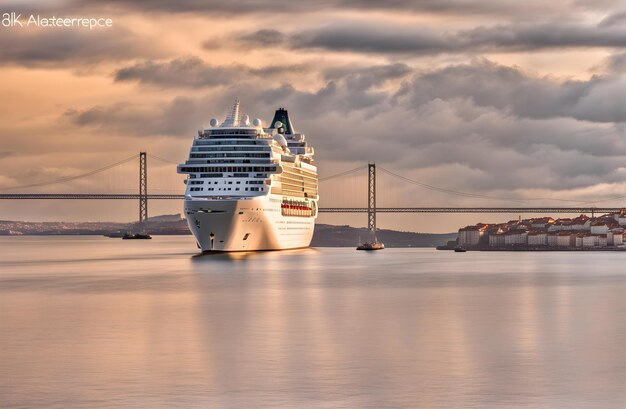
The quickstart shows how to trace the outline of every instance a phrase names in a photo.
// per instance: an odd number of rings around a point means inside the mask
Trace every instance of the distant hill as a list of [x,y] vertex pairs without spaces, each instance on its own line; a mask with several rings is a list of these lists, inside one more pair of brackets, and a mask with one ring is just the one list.
[[[435,247],[439,245],[444,245],[450,240],[456,240],[457,233],[436,234],[430,233],[423,233],[407,232],[382,229],[377,231],[377,238],[384,243],[386,247]],[[358,243],[360,237],[365,239],[369,236],[366,228],[356,228],[345,225],[341,226],[322,224],[317,224],[311,246],[320,247],[355,247]]]
[[[135,223],[97,222],[38,222],[16,221],[0,221],[0,235],[96,235],[113,234],[131,230],[135,227]],[[406,232],[382,229],[377,232],[378,239],[388,247],[433,247],[446,244],[447,240],[456,240],[457,233],[438,234]],[[311,246],[321,247],[353,247],[357,245],[360,237],[364,239],[368,238],[367,229],[323,224],[317,224]],[[150,217],[145,225],[145,230],[149,233],[155,235],[183,235],[190,234],[186,221],[179,214]]]

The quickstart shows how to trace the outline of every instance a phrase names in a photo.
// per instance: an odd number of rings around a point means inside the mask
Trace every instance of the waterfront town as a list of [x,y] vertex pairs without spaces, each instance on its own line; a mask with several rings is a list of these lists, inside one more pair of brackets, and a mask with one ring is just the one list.
[[459,229],[457,243],[461,247],[468,249],[491,250],[566,250],[617,249],[626,250],[626,207],[619,212],[593,217],[583,215],[573,218],[558,218],[546,217],[514,220],[499,224],[490,224],[480,223]]

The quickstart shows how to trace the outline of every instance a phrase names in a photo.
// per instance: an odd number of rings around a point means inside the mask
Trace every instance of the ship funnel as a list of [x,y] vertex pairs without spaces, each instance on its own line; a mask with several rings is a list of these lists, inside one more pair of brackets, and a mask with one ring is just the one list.
[[[276,111],[273,119],[269,127],[276,128],[283,128],[284,132],[283,133],[288,135],[296,133],[295,129],[292,124],[287,110],[283,108],[276,109]],[[276,122],[279,122],[278,126],[276,126]]]

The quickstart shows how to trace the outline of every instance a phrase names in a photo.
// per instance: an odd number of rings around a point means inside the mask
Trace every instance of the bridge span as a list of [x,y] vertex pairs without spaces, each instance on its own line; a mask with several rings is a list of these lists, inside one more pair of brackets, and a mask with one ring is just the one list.
[[[569,214],[592,213],[607,213],[618,212],[621,208],[609,207],[376,207],[376,213],[512,213],[539,214],[562,213]],[[0,199],[26,200],[138,200],[143,196],[138,194],[99,194],[78,193],[74,194],[0,194]],[[365,207],[319,207],[319,213],[367,213],[372,210]],[[183,200],[185,195],[169,194],[147,194],[147,200]]]
[[[376,165],[372,162],[366,166],[362,166],[348,171],[320,179],[320,182],[348,175],[360,170],[367,168],[368,177],[367,190],[367,207],[319,207],[319,213],[368,213],[368,229],[376,231],[376,213],[404,214],[413,213],[503,213],[526,214],[589,214],[620,212],[621,208],[617,207],[594,207],[595,202],[582,202],[574,203],[570,206],[552,207],[527,207],[523,206],[515,207],[376,207]],[[138,158],[139,162],[139,192],[134,194],[130,193],[6,193],[0,194],[0,200],[137,200],[139,204],[139,222],[145,222],[148,217],[148,200],[184,200],[184,194],[148,194],[147,156],[173,165],[174,162],[140,151],[139,155],[134,155],[123,160],[90,172],[45,183],[39,183],[11,188],[30,188],[44,186],[78,179],[90,176],[127,163]],[[403,176],[381,168],[385,173],[409,183],[429,189],[472,198],[505,200],[507,198],[498,198],[465,192],[459,192],[424,184],[407,178]],[[618,196],[609,200],[626,198],[626,196]],[[517,198],[514,202],[525,202]],[[1,188],[5,190],[10,188]]]

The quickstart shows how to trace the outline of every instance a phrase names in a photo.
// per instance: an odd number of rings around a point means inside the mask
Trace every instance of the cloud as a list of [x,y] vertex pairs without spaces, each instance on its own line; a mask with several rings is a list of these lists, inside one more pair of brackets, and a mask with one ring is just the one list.
[[617,74],[622,73],[626,73],[626,53],[620,53],[618,54],[614,54],[610,56],[601,64],[599,68],[602,68],[609,73]]
[[272,65],[255,68],[242,65],[214,66],[195,56],[177,58],[169,61],[156,61],[150,60],[136,63],[130,66],[123,67],[115,71],[113,75],[116,82],[137,82],[143,84],[164,87],[208,87],[227,86],[235,82],[255,77],[266,78],[280,77],[285,74],[308,72],[312,69],[307,63],[291,65]]
[[241,70],[236,67],[219,67],[209,65],[199,58],[195,57],[184,57],[165,62],[156,62],[152,61],[140,62],[133,65],[119,69],[114,74],[115,81],[121,82],[128,81],[135,81],[146,84],[155,84],[171,86],[185,86],[189,87],[210,86],[216,86],[228,84],[241,77]]
[[97,106],[83,110],[71,109],[64,112],[62,119],[76,126],[93,128],[108,134],[115,132],[143,137],[170,136],[175,137],[193,135],[193,130],[203,122],[203,113],[202,104],[190,98],[179,97],[174,99],[165,106],[139,105],[120,103],[107,106]]
[[[163,135],[189,137],[211,117],[223,115],[235,96],[240,96],[244,113],[269,119],[277,106],[289,107],[296,128],[307,133],[317,152],[317,159],[326,162],[361,162],[374,159],[381,164],[448,187],[483,192],[512,189],[541,189],[563,190],[584,188],[601,183],[621,183],[623,176],[620,171],[626,158],[626,139],[623,126],[609,117],[626,112],[621,105],[614,109],[609,105],[623,103],[623,91],[614,77],[594,77],[588,81],[558,82],[552,79],[531,77],[518,69],[478,60],[470,64],[456,65],[417,74],[403,63],[359,68],[336,67],[325,71],[326,84],[315,90],[306,91],[293,84],[249,86],[239,82],[201,97],[180,97],[156,106],[115,105],[67,112],[64,117],[76,126],[92,128],[104,132],[118,131],[140,136]],[[386,83],[392,80],[403,80],[400,86]]]
[[250,43],[255,45],[270,46],[274,46],[282,44],[287,40],[287,36],[281,32],[277,30],[271,29],[261,29],[251,33],[240,35],[238,38],[239,41],[246,43]]
[[[300,111],[314,117],[329,111],[346,112],[380,108],[389,96],[386,92],[374,89],[390,79],[397,79],[410,73],[409,67],[403,64],[392,64],[363,67],[356,67],[349,71],[346,67],[329,70],[327,76],[332,79],[315,92],[300,91],[286,81],[274,87],[270,81],[266,87],[253,80],[254,86],[245,81],[234,81],[228,86],[213,90],[212,94],[200,97],[178,97],[166,104],[148,104],[142,105],[123,103],[80,109],[69,109],[62,115],[62,119],[76,126],[93,128],[107,132],[115,131],[140,136],[155,135],[178,136],[193,135],[196,129],[206,123],[211,112],[221,112],[235,97],[246,98],[250,112],[265,112],[279,101],[292,101]],[[123,71],[125,80],[133,80],[165,86],[187,85],[194,86],[213,84],[212,80],[205,76],[205,69],[216,69],[194,58],[190,64],[185,61],[166,62],[161,64],[142,63],[127,71]],[[288,66],[280,68],[267,67],[259,69],[237,66],[240,71],[260,73],[284,69],[299,70],[298,66]]]
[[320,10],[337,11],[345,10],[350,11],[377,10],[400,12],[448,15],[479,16],[506,15],[525,16],[553,14],[558,15],[575,9],[596,10],[604,12],[614,6],[614,2],[607,0],[566,1],[547,3],[542,0],[528,0],[524,2],[513,0],[483,0],[479,1],[457,0],[391,0],[383,2],[374,0],[321,0],[314,2],[299,1],[286,2],[279,0],[240,0],[236,2],[209,2],[201,0],[180,0],[176,1],[160,0],[117,0],[113,2],[102,0],[88,0],[58,5],[55,10],[75,10],[100,7],[133,10],[142,12],[187,13],[214,15],[248,15],[252,14],[275,15],[301,15],[301,13],[314,13]]
[[626,48],[626,26],[613,24],[597,26],[589,24],[555,21],[539,23],[522,23],[491,26],[480,26],[467,30],[450,31],[429,27],[398,24],[379,24],[375,22],[336,21],[331,23],[287,34],[273,30],[262,30],[238,36],[239,41],[263,47],[272,47],[285,44],[294,49],[322,49],[334,51],[385,54],[434,55],[444,53],[511,52],[560,48]]
[[459,32],[457,36],[462,47],[480,50],[487,50],[492,49],[518,51],[555,48],[626,47],[626,27],[610,25],[597,27],[592,25],[568,22],[552,21],[547,23],[519,24],[501,25],[489,27],[481,27],[466,31]]
[[587,81],[566,81],[561,83],[545,78],[533,78],[518,69],[499,65],[484,60],[475,63],[452,66],[426,73],[415,78],[401,89],[397,96],[409,98],[412,105],[419,106],[435,99],[468,98],[478,106],[491,107],[521,117],[538,119],[560,117],[569,117],[585,121],[610,123],[626,121],[626,101],[622,95],[626,95],[626,79],[622,76],[596,76]]
[[[161,136],[189,138],[213,116],[221,117],[236,95],[240,98],[245,113],[268,120],[278,105],[289,108],[296,128],[305,132],[316,149],[318,161],[326,166],[333,163],[361,163],[370,159],[413,178],[449,188],[496,195],[527,197],[538,191],[571,192],[602,186],[603,196],[620,187],[624,179],[623,165],[626,158],[626,138],[624,133],[626,78],[616,70],[584,80],[563,80],[532,75],[519,68],[502,65],[483,59],[431,69],[415,68],[403,63],[368,65],[361,63],[308,63],[251,67],[243,65],[215,66],[197,57],[182,57],[170,60],[145,60],[118,69],[113,76],[117,82],[129,82],[173,88],[184,87],[203,90],[167,101],[147,101],[142,105],[126,103],[67,110],[62,118],[75,128],[139,138]],[[518,43],[504,41],[506,29],[495,29],[483,32],[465,31],[465,42],[496,44],[500,47],[521,48]],[[265,33],[251,36],[246,40],[274,44],[281,40],[292,44],[299,39],[290,34],[283,36]],[[316,76],[321,85],[313,86],[298,75],[302,72]],[[426,50],[430,40],[440,34],[425,31],[420,38]],[[272,76],[278,81],[257,81]],[[520,42],[533,45],[532,38]],[[440,42],[438,47],[453,47]]]
[[30,67],[49,66],[80,67],[80,63],[91,63],[115,61],[134,59],[140,56],[149,57],[156,57],[162,54],[157,46],[148,42],[145,38],[139,37],[127,29],[117,27],[113,29],[92,30],[50,29],[3,29],[0,38],[0,64],[8,65],[10,64]]
[[622,11],[624,12],[620,12],[612,14],[611,14],[606,17],[600,22],[598,26],[601,27],[608,27],[620,24],[626,22],[626,11]]

